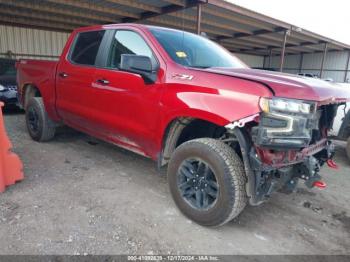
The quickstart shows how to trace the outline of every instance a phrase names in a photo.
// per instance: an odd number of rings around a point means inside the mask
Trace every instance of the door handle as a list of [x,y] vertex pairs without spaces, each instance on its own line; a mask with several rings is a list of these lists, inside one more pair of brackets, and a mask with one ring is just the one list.
[[64,78],[68,77],[68,74],[64,72],[60,72],[59,75],[59,77]]
[[99,79],[95,81],[98,83],[104,85],[108,85],[109,83],[109,81],[105,79]]

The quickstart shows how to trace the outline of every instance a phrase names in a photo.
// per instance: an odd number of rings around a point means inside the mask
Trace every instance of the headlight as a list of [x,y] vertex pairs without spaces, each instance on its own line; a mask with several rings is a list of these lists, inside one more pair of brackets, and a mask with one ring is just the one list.
[[6,90],[6,88],[2,85],[0,83],[0,92]]
[[253,140],[258,145],[270,148],[300,148],[308,146],[311,140],[312,136],[313,123],[317,118],[316,110],[317,106],[316,102],[305,101],[301,100],[281,98],[261,98],[259,103],[262,111],[261,118],[258,126],[253,131]]
[[306,114],[310,114],[315,112],[316,108],[316,104],[315,102],[311,102],[299,100],[280,98],[261,98],[260,101],[260,107],[263,112],[268,113],[285,113]]

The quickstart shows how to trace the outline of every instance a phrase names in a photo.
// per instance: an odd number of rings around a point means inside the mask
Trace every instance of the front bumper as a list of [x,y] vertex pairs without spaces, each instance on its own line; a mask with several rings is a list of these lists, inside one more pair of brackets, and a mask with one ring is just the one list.
[[[260,123],[250,129],[249,125],[245,128],[239,127],[240,125],[236,123],[235,127],[229,130],[237,140],[241,150],[244,165],[247,178],[247,183],[246,190],[249,197],[249,201],[251,205],[258,205],[267,200],[272,193],[278,190],[282,190],[285,192],[292,192],[296,187],[299,180],[304,180],[306,186],[313,187],[315,182],[319,182],[322,178],[318,175],[321,166],[334,156],[334,146],[326,137],[315,139],[314,134],[311,138],[311,143],[302,148],[284,147],[277,147],[277,149],[270,145],[266,147],[260,146],[254,143],[251,134],[249,131],[261,125],[261,119],[254,118]],[[322,123],[322,118],[319,122]]]
[[277,169],[301,163],[306,159],[317,154],[322,153],[322,158],[324,162],[333,156],[334,152],[334,145],[329,140],[325,139],[321,139],[321,140],[311,145],[300,150],[295,150],[291,149],[286,151],[273,151],[257,147],[255,149],[258,154],[261,161],[262,168],[265,170],[270,170]]

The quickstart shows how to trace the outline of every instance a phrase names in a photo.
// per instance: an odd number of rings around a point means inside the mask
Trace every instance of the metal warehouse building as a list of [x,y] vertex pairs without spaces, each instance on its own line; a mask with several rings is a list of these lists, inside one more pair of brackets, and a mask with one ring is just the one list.
[[349,82],[350,76],[349,70],[350,46],[295,26],[249,10],[221,0],[116,0],[0,0],[0,57],[48,59],[57,59],[61,52],[70,32],[75,28],[88,25],[131,22],[149,24],[170,27],[203,34],[222,45],[235,54],[252,67],[273,69],[291,73],[312,73],[324,78],[330,78],[338,82]]

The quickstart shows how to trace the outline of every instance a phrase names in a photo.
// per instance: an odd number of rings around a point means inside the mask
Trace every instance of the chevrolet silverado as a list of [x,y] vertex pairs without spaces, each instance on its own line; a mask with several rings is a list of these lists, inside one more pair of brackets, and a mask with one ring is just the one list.
[[58,125],[63,124],[155,160],[159,167],[167,165],[167,175],[171,194],[176,204],[183,214],[201,225],[216,226],[224,224],[238,216],[247,204],[258,205],[266,201],[275,191],[293,192],[301,180],[308,187],[326,187],[318,172],[324,164],[337,168],[333,160],[334,146],[327,137],[338,107],[350,100],[350,91],[321,80],[276,72],[251,69],[228,51],[204,37],[183,31],[137,24],[117,24],[81,28],[74,31],[69,38],[58,62],[50,61],[20,60],[17,65],[18,71],[17,77],[20,99],[26,111],[26,123],[29,134],[36,141],[47,141],[53,138]]

